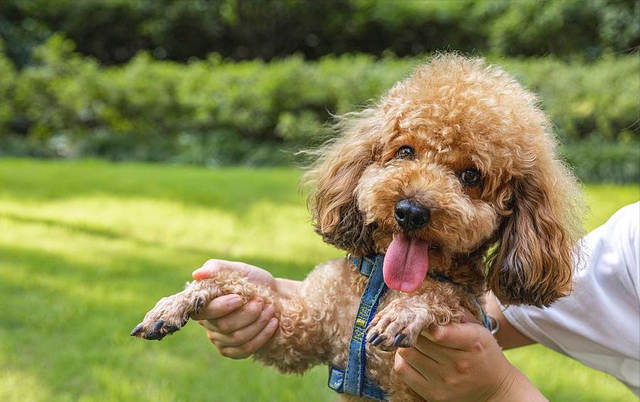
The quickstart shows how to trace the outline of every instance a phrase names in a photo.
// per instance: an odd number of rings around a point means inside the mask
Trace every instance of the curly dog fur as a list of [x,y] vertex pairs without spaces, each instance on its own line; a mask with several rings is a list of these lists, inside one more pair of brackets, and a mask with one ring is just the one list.
[[[339,136],[320,151],[318,160],[306,176],[313,187],[309,202],[317,231],[325,241],[357,256],[385,252],[395,236],[403,231],[394,217],[394,207],[399,200],[413,199],[431,210],[429,224],[409,234],[412,238],[428,240],[434,247],[429,250],[430,270],[452,278],[463,287],[426,278],[417,291],[409,294],[391,290],[381,300],[379,310],[369,330],[385,335],[385,341],[377,346],[367,345],[367,377],[375,379],[387,393],[390,401],[414,401],[420,399],[396,378],[393,368],[393,338],[400,333],[407,335],[405,347],[413,345],[423,327],[460,321],[464,308],[479,316],[474,299],[491,290],[502,303],[547,306],[571,291],[573,262],[577,255],[576,242],[580,234],[580,194],[577,182],[556,155],[556,143],[549,121],[537,104],[537,98],[499,67],[487,65],[483,60],[446,53],[417,68],[410,77],[396,84],[371,108],[342,117],[336,126]],[[249,283],[231,271],[222,271],[216,278],[190,284],[185,291],[160,301],[133,334],[148,339],[158,339],[184,325],[190,314],[213,298],[226,293],[239,293],[248,299],[257,294],[274,304],[281,326],[271,340],[256,355],[257,359],[282,371],[300,373],[319,363],[345,367],[354,318],[366,280],[345,258],[322,263],[309,274],[297,295],[285,298]],[[467,169],[476,169],[482,177],[477,185],[466,185],[460,177]],[[398,158],[398,150],[409,145],[413,151],[410,158]],[[365,400],[357,397],[341,396],[346,400]]]

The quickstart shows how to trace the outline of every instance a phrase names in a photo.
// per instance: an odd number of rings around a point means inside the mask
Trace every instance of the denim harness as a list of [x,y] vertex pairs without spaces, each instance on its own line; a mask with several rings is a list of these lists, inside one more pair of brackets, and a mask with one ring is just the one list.
[[[380,300],[388,289],[383,279],[383,272],[382,267],[384,259],[384,254],[376,254],[371,256],[361,257],[348,256],[349,261],[357,267],[360,273],[369,278],[362,295],[353,328],[353,333],[350,341],[347,365],[345,370],[329,365],[329,376],[328,387],[337,392],[357,396],[363,396],[378,401],[386,401],[386,394],[380,387],[365,376],[366,360],[366,354],[365,350],[366,340],[365,335],[367,327],[375,315]],[[480,308],[484,326],[491,330],[491,322],[480,302],[476,297],[475,302]],[[428,272],[430,277],[441,282],[451,283],[460,286],[448,277],[435,272]]]

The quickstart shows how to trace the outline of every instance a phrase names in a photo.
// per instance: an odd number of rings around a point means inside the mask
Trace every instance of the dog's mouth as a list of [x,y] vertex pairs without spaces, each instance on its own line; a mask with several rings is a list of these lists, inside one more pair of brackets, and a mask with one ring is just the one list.
[[388,287],[395,290],[407,293],[415,292],[420,286],[425,279],[429,268],[429,251],[440,249],[437,245],[427,240],[412,238],[403,233],[398,233],[394,237],[387,250],[383,265],[383,270],[384,280]]

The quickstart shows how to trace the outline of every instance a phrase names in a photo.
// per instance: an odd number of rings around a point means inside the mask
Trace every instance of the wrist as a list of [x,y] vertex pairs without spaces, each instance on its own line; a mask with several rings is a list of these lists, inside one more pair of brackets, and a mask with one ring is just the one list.
[[505,350],[524,346],[536,343],[535,342],[522,333],[514,326],[510,323],[503,312],[503,308],[493,294],[490,292],[485,295],[485,308],[488,314],[495,318],[499,326],[500,330],[495,333],[495,338],[504,351]]
[[513,366],[511,371],[505,378],[494,394],[489,397],[486,402],[549,402],[529,379],[521,372],[514,367]]
[[300,287],[302,282],[283,278],[275,278],[275,288],[276,292],[285,297],[290,296],[298,291]]

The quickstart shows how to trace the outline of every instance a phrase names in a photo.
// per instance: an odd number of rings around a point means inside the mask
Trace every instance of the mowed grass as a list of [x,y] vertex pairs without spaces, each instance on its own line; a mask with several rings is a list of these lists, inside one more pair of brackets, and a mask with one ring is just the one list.
[[[344,254],[324,244],[313,232],[303,196],[298,191],[299,172],[293,169],[230,169],[210,170],[188,167],[92,162],[48,162],[28,160],[0,160],[0,402],[65,401],[190,401],[328,401],[336,397],[326,386],[326,368],[320,366],[304,376],[281,375],[250,360],[235,361],[219,357],[199,326],[192,324],[163,342],[145,342],[128,337],[129,331],[159,298],[179,291],[194,269],[210,258],[241,260],[267,268],[277,276],[300,279],[320,261]],[[631,401],[635,397],[614,379],[537,345],[508,353],[509,358],[530,377],[551,401]],[[592,208],[586,223],[589,230],[604,222],[617,208],[640,199],[638,187],[586,186]]]

